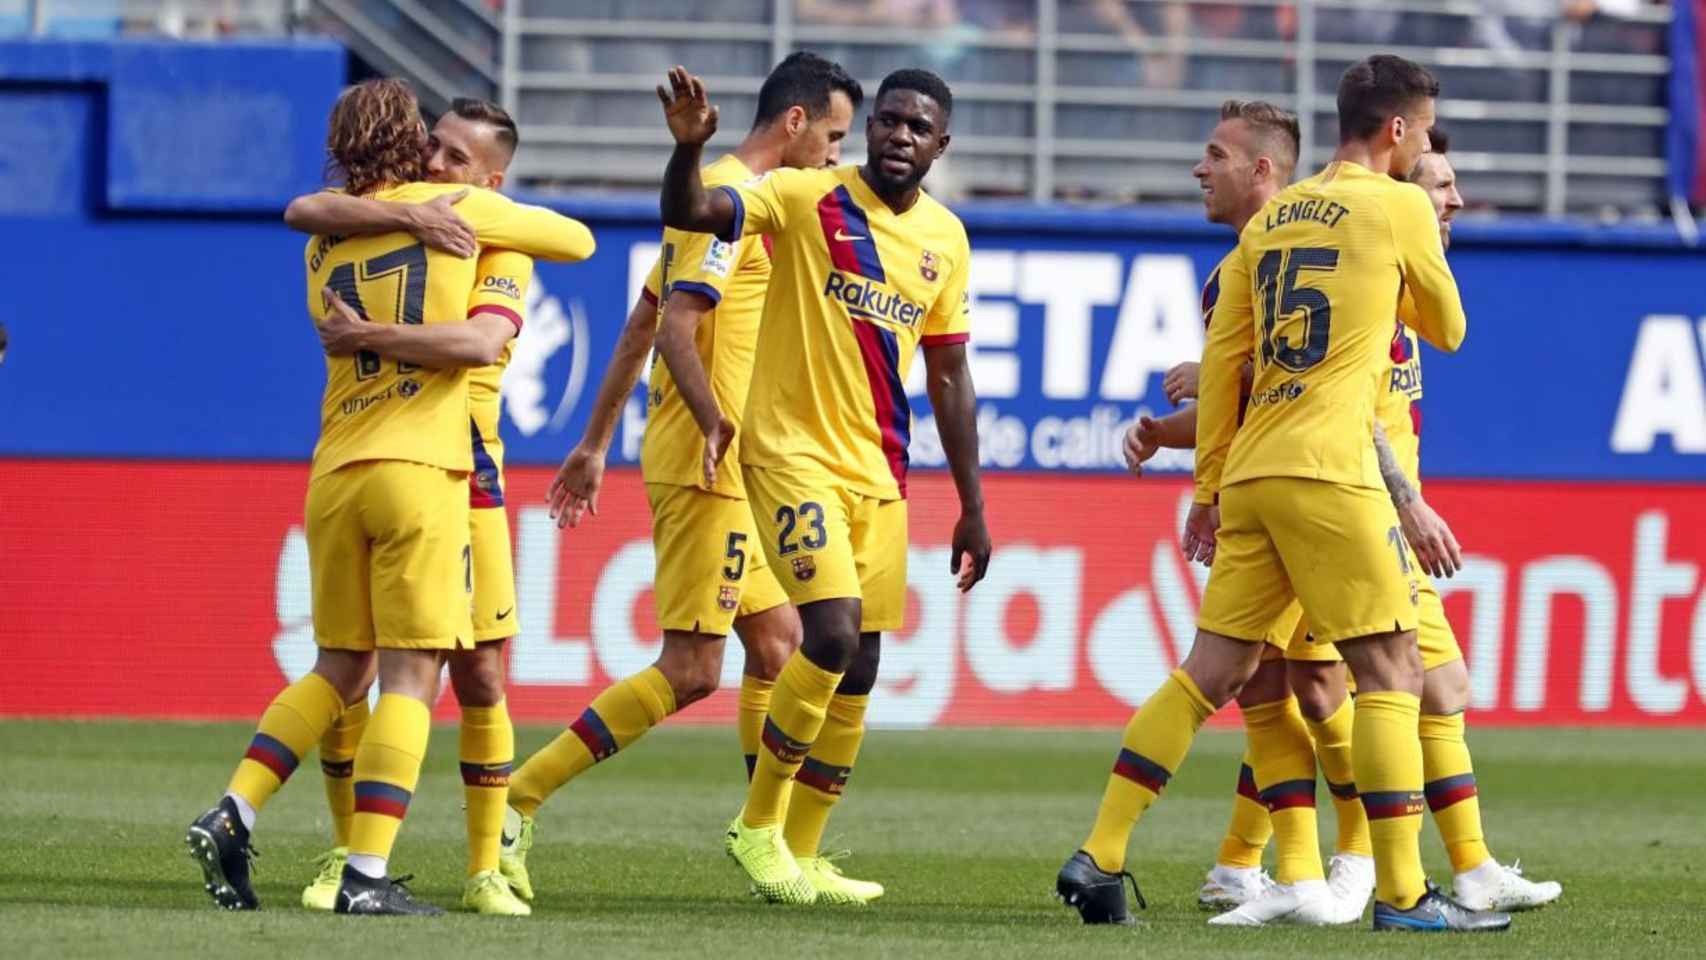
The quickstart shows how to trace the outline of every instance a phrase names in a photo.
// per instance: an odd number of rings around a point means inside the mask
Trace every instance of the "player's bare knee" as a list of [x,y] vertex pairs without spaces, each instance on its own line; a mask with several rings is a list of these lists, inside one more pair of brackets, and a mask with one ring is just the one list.
[[1338,645],[1356,680],[1359,691],[1407,693],[1420,698],[1423,692],[1424,674],[1413,630],[1397,633],[1383,634],[1343,641]]
[[1199,630],[1191,649],[1181,666],[1207,700],[1217,709],[1235,698],[1260,665],[1262,643],[1239,640]]
[[1459,659],[1425,670],[1422,697],[1422,712],[1429,715],[1448,716],[1463,712],[1468,706],[1470,694],[1469,676],[1464,661]]
[[441,651],[405,649],[387,649],[380,651],[378,658],[378,674],[382,694],[395,694],[413,698],[429,704],[436,699],[438,675],[443,660]]
[[1318,723],[1326,721],[1335,713],[1348,695],[1339,663],[1291,662],[1287,666],[1288,683],[1299,704],[1300,711],[1307,720]]
[[1250,707],[1282,700],[1289,694],[1283,660],[1275,659],[1262,659],[1255,671],[1242,686],[1235,698],[1241,707]]
[[475,649],[454,654],[450,658],[450,678],[458,703],[465,707],[494,707],[504,699],[504,678],[502,652],[503,641],[494,641],[478,645]]
[[312,671],[333,685],[345,704],[353,703],[365,697],[375,679],[377,671],[377,659],[372,651],[357,651],[320,649]]
[[787,661],[800,646],[802,631],[800,619],[792,606],[783,605],[741,619],[734,624],[745,651],[744,674],[761,680],[774,681]]
[[655,664],[671,687],[678,710],[707,697],[718,689],[725,641],[722,637],[685,631],[666,631],[663,648]]
[[861,634],[859,650],[852,659],[837,689],[838,694],[861,696],[869,694],[874,687],[878,674],[880,659],[881,634],[876,633]]
[[844,673],[860,648],[860,602],[855,599],[839,598],[809,603],[799,608],[802,625],[802,637],[801,650],[813,664],[834,673]]

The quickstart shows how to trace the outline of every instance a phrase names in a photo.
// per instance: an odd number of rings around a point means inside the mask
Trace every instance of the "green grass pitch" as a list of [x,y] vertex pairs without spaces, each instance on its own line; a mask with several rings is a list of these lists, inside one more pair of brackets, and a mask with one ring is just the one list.
[[[531,865],[540,896],[533,918],[507,920],[454,913],[437,920],[360,920],[312,914],[296,905],[313,856],[329,844],[320,778],[311,758],[266,812],[257,832],[259,913],[227,914],[213,909],[180,840],[186,823],[217,797],[250,732],[244,725],[0,722],[0,921],[7,957],[612,957],[1148,957],[1566,957],[1676,957],[1706,955],[1706,766],[1700,731],[1470,731],[1490,845],[1503,860],[1521,857],[1533,875],[1565,883],[1562,902],[1518,918],[1509,934],[1466,936],[1372,934],[1366,929],[1211,930],[1193,898],[1225,824],[1242,738],[1236,733],[1204,733],[1165,797],[1139,828],[1130,863],[1151,903],[1136,929],[1085,928],[1051,897],[1054,872],[1086,832],[1118,740],[1114,730],[873,732],[829,832],[835,845],[855,849],[848,873],[885,882],[889,895],[872,908],[780,908],[749,901],[737,870],[721,853],[719,834],[741,800],[741,766],[732,729],[665,728],[560,793],[545,807]],[[458,901],[465,853],[453,729],[440,727],[393,862],[395,872],[416,874],[416,893],[447,907]],[[1431,876],[1449,882],[1449,868],[1431,824],[1422,839]],[[552,731],[533,728],[518,737],[523,756],[545,743]],[[1322,790],[1323,838],[1330,843],[1332,813]]]

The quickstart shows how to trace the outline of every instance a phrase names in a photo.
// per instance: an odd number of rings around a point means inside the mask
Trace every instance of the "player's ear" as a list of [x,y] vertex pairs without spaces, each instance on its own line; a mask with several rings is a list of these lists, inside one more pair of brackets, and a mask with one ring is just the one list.
[[808,125],[809,118],[804,107],[796,104],[788,108],[784,116],[784,130],[790,138],[798,136]]
[[1253,170],[1255,180],[1258,182],[1265,181],[1273,175],[1274,170],[1273,163],[1270,157],[1264,156],[1257,156]]
[[494,191],[500,190],[506,179],[506,171],[499,170],[488,174],[485,183],[482,185],[487,189]]
[[934,159],[938,159],[942,157],[946,150],[951,139],[951,134],[944,133],[938,139],[935,150]]

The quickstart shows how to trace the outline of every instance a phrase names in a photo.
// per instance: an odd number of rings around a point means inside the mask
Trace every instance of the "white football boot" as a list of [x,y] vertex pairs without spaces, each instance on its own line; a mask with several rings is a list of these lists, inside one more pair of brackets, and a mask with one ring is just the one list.
[[1472,910],[1505,912],[1535,909],[1561,897],[1562,885],[1556,881],[1533,882],[1523,876],[1519,861],[1508,866],[1500,864],[1492,857],[1476,867],[1454,876],[1453,898]]
[[1266,871],[1260,867],[1232,867],[1216,864],[1207,874],[1205,882],[1199,891],[1198,902],[1202,908],[1225,910],[1233,909],[1261,895],[1273,885],[1273,881]]
[[1373,895],[1375,886],[1375,865],[1372,857],[1352,854],[1335,854],[1329,862],[1327,883],[1335,899],[1335,923],[1352,923],[1361,919]]
[[1278,923],[1324,926],[1348,922],[1337,918],[1337,901],[1325,880],[1317,879],[1288,884],[1275,883],[1261,895],[1232,910],[1212,918],[1208,921],[1210,925],[1255,927]]

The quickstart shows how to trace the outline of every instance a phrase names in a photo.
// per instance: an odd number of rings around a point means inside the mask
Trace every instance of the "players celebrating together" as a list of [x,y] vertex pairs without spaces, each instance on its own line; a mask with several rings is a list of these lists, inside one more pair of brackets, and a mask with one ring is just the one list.
[[[749,787],[722,840],[756,897],[783,904],[867,904],[884,895],[881,883],[847,877],[819,848],[860,752],[884,634],[902,628],[906,604],[910,407],[904,383],[922,347],[926,388],[959,501],[948,572],[963,593],[983,579],[992,551],[979,477],[975,395],[969,370],[971,248],[960,220],[920,186],[949,145],[954,96],[933,72],[901,69],[883,79],[865,117],[865,162],[840,166],[841,144],[864,100],[862,86],[831,60],[796,52],[764,80],[751,129],[732,152],[701,166],[720,118],[702,80],[677,66],[657,90],[675,146],[661,181],[662,251],[622,331],[586,429],[550,487],[551,514],[571,529],[595,516],[617,414],[654,347],[641,466],[653,523],[661,652],[653,665],[604,689],[511,777],[515,740],[504,698],[504,642],[517,633],[497,387],[521,326],[535,257],[575,262],[593,253],[592,233],[574,220],[497,195],[518,142],[516,125],[496,104],[458,99],[428,135],[412,93],[398,80],[368,81],[345,90],[332,111],[327,143],[341,186],[293,201],[286,222],[304,232],[308,300],[328,370],[305,510],[318,655],[312,671],[273,699],[219,802],[190,824],[186,841],[218,906],[254,910],[251,837],[264,805],[317,743],[335,835],[303,905],[348,914],[439,914],[386,874],[390,852],[418,781],[443,663],[462,711],[460,753],[469,854],[462,906],[483,915],[528,915],[535,890],[527,867],[541,806],[555,792],[716,688],[731,627],[745,650],[737,720]],[[1467,323],[1444,252],[1461,199],[1434,115],[1440,84],[1420,64],[1381,54],[1350,67],[1339,85],[1340,148],[1324,171],[1291,185],[1300,156],[1298,119],[1268,103],[1229,100],[1196,168],[1208,217],[1239,234],[1203,289],[1204,354],[1166,375],[1168,398],[1199,402],[1131,425],[1125,452],[1135,474],[1160,446],[1197,449],[1195,497],[1182,534],[1187,558],[1211,565],[1190,653],[1128,724],[1090,834],[1060,869],[1055,892],[1088,923],[1129,923],[1127,846],[1210,714],[1236,699],[1248,742],[1228,832],[1199,896],[1217,925],[1353,924],[1373,897],[1375,930],[1494,930],[1562,892],[1495,861],[1484,842],[1463,722],[1468,676],[1430,576],[1450,576],[1463,562],[1450,528],[1420,497],[1417,336],[1448,352],[1462,344]],[[1418,854],[1422,806],[1432,808],[1455,872],[1452,897],[1427,881]],[[1318,761],[1339,817],[1334,857],[1323,867],[1315,817]],[[1260,868],[1270,836],[1277,850],[1273,877]]]

